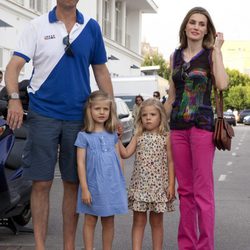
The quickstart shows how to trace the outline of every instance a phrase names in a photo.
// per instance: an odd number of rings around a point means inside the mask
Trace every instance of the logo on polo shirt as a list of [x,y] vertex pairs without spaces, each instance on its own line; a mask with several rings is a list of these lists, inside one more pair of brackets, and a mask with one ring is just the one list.
[[49,40],[57,38],[55,36],[55,35],[46,35],[44,38],[44,40]]

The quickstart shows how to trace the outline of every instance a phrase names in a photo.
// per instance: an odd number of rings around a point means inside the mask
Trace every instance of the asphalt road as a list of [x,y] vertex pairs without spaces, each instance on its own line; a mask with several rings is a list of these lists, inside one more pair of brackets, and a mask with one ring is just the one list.
[[[250,126],[239,125],[235,129],[236,136],[233,140],[232,150],[229,152],[223,152],[217,151],[214,164],[214,174],[216,201],[216,215],[215,250],[250,250],[250,153]],[[51,209],[47,241],[47,250],[62,250],[62,224],[61,213],[62,187],[59,173],[57,173],[53,186],[51,196]],[[29,250],[34,249],[33,234],[23,233],[14,236],[8,228],[0,228],[0,250]],[[127,215],[116,217],[116,225],[115,238],[113,246],[113,250],[127,250],[131,249],[131,236],[132,212]],[[178,250],[176,240],[179,214],[178,209],[178,201],[176,201],[176,211],[172,213],[166,213],[164,219],[165,231],[164,250]],[[83,217],[81,216],[79,221],[76,240],[77,250],[83,249],[82,238],[82,221]],[[150,228],[148,225],[145,232],[143,250],[148,250],[152,249]],[[95,246],[95,250],[101,250],[101,228],[99,222],[96,229]],[[126,163],[125,175],[128,183],[130,178],[133,161],[131,157]]]

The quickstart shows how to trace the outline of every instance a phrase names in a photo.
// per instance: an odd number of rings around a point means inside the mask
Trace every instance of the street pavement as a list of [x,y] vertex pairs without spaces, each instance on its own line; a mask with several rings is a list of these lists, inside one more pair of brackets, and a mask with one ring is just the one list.
[[[250,126],[238,125],[235,129],[236,136],[233,140],[232,150],[229,152],[224,152],[216,151],[214,166],[214,174],[216,201],[216,217],[215,240],[215,250],[250,250],[250,159]],[[46,249],[51,250],[62,250],[62,224],[61,213],[62,187],[58,170],[57,170],[51,193],[51,208]],[[21,233],[18,235],[13,235],[9,229],[5,228],[0,228],[0,250],[30,250],[34,249],[34,242],[33,235],[28,233]],[[114,250],[131,250],[131,237],[132,213],[128,212],[130,214],[116,217],[115,232],[115,238],[113,246]],[[166,213],[164,217],[164,226],[165,232],[164,245],[163,250],[178,250],[176,237],[177,233],[179,216],[178,207],[178,199],[175,204],[176,211],[171,213]],[[84,249],[82,242],[82,222],[83,216],[81,216],[78,225],[76,243],[76,250]],[[149,225],[147,225],[144,238],[143,250],[152,250],[151,243],[151,234]],[[133,163],[133,157],[125,161],[125,175],[128,184],[130,179]],[[95,242],[95,250],[101,250],[101,227],[99,222],[96,229]],[[28,226],[32,227],[30,222]]]

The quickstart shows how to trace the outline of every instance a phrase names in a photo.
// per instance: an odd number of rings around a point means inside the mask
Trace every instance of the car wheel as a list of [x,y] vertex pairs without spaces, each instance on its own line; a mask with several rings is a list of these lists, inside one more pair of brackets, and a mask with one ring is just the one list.
[[17,224],[21,226],[25,226],[30,221],[31,217],[31,213],[30,204],[28,204],[24,209],[21,214],[13,217],[13,219]]

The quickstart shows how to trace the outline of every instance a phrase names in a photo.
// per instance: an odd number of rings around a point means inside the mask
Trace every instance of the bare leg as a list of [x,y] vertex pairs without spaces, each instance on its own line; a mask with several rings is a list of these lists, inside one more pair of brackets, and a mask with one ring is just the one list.
[[89,215],[90,214],[85,214],[83,230],[84,248],[86,250],[93,250],[94,244],[94,234],[96,225],[98,218],[97,216]]
[[31,198],[31,202],[32,220],[34,229],[35,245],[35,249],[38,250],[45,250],[45,245],[47,230],[48,225],[49,207],[49,193],[51,188],[52,182],[53,181],[33,181],[32,188]]
[[150,223],[152,232],[152,236],[153,250],[162,250],[163,244],[163,231],[164,233],[163,224],[163,213],[160,213],[150,212]]
[[134,211],[133,218],[132,235],[132,249],[135,250],[141,250],[142,248],[142,243],[144,235],[144,232],[147,221],[147,212],[138,212]]
[[102,227],[102,236],[103,246],[103,250],[111,250],[112,248],[112,244],[114,236],[114,216],[110,216],[108,217],[101,217]]
[[69,182],[63,181],[64,189],[63,203],[62,207],[63,219],[63,230],[64,246],[64,250],[74,250],[75,248],[75,238],[77,226],[78,219],[78,215],[76,212],[77,196],[78,184],[76,183]]

